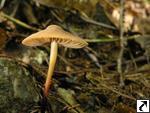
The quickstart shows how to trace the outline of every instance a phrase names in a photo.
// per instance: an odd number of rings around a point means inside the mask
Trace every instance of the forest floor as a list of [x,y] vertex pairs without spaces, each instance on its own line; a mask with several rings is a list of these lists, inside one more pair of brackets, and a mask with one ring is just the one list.
[[[2,113],[13,111],[13,113],[63,113],[136,113],[136,99],[150,99],[150,63],[149,65],[150,47],[150,3],[146,0],[141,0],[134,2],[134,0],[128,0],[124,3],[116,2],[109,0],[89,0],[85,1],[67,0],[69,2],[56,0],[29,0],[25,1],[17,0],[2,0],[0,4],[1,9],[0,14],[0,72],[2,76],[0,78],[0,109]],[[66,31],[79,36],[87,42],[89,46],[79,49],[70,49],[59,45],[58,54],[55,70],[53,76],[51,88],[47,97],[44,96],[43,89],[47,71],[50,53],[50,45],[46,45],[35,47],[28,47],[22,44],[21,41],[31,34],[41,30],[52,24],[59,25]],[[5,93],[9,90],[9,94]],[[122,17],[120,20],[117,18]],[[14,78],[8,76],[10,75]]]

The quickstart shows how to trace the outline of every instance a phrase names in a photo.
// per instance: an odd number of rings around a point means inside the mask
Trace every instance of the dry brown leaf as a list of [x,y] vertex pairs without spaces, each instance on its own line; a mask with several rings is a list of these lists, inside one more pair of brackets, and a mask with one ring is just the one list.
[[7,43],[8,37],[6,33],[6,31],[1,28],[0,29],[0,50],[4,48],[5,44]]
[[[140,20],[148,18],[150,16],[148,12],[150,11],[150,4],[146,4],[142,1],[136,1],[130,0],[126,0],[125,3],[124,21],[124,28],[126,32],[128,31],[137,32],[141,32],[140,29],[141,29],[139,25],[140,24],[139,21]],[[119,25],[120,13],[120,8],[119,4],[114,4],[113,2],[109,2],[109,0],[99,0],[99,4],[104,8],[106,14],[112,23],[119,29]]]

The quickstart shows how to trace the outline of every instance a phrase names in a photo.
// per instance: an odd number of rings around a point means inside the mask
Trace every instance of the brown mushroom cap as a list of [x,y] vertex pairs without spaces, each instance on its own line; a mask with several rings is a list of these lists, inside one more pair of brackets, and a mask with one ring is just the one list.
[[48,43],[52,43],[50,42],[55,41],[60,44],[66,47],[73,48],[81,48],[87,45],[88,45],[87,42],[80,38],[80,37],[72,35],[71,33],[65,31],[60,27],[56,25],[52,25],[48,26],[45,30],[42,30],[38,32],[33,34],[26,38],[22,41],[23,44],[29,46],[38,46]]

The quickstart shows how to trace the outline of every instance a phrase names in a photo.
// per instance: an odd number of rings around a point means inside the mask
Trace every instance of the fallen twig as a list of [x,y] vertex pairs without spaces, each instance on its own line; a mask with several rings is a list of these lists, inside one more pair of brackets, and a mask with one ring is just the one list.
[[1,15],[2,16],[7,19],[25,28],[35,31],[39,31],[40,30],[27,24],[21,21],[10,16],[2,12],[0,13]]
[[120,50],[117,61],[117,70],[120,76],[120,85],[123,86],[124,86],[124,80],[122,66],[122,62],[124,50],[124,41],[125,43],[123,35],[124,33],[124,27],[123,23],[124,17],[124,0],[121,0],[120,3],[121,7],[120,12],[120,48],[121,46]]

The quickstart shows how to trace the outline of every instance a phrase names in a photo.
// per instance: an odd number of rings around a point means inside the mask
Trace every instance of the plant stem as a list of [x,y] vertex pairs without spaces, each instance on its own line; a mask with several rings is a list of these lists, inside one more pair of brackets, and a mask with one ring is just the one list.
[[0,15],[9,20],[25,28],[35,31],[39,31],[40,30],[27,24],[21,21],[10,16],[2,12],[1,11]]
[[51,48],[50,57],[49,66],[47,76],[45,84],[44,92],[45,96],[47,96],[49,91],[50,86],[52,82],[52,77],[55,65],[57,57],[58,49],[58,45],[54,40],[51,44]]
[[123,24],[124,18],[124,2],[125,4],[124,0],[121,0],[120,3],[121,7],[120,10],[120,48],[121,46],[117,61],[117,70],[120,76],[120,85],[123,86],[124,86],[124,77],[122,67],[122,63],[124,50],[124,46],[125,42],[124,38],[123,34],[124,36],[124,22]]

